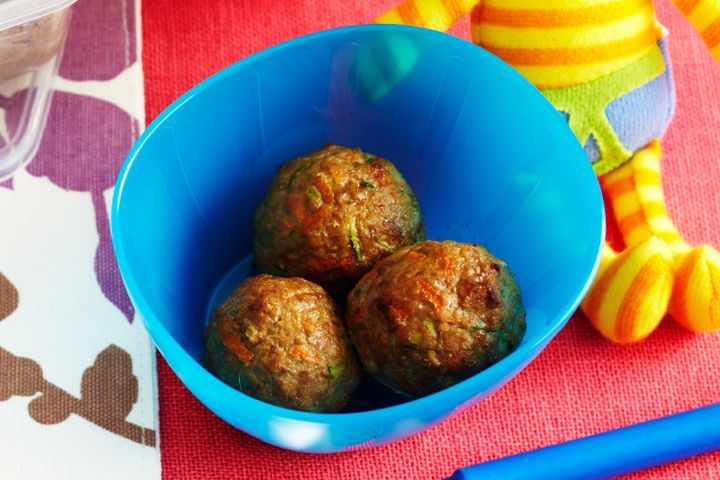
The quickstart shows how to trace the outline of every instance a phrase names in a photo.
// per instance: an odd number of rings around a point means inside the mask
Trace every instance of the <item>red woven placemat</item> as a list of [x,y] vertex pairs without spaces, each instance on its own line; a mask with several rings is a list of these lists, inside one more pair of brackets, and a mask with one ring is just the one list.
[[[223,423],[189,393],[161,359],[158,366],[160,397],[160,439],[163,471],[166,478],[250,478],[355,479],[392,478],[415,479],[442,478],[461,466],[607,430],[720,400],[720,335],[693,336],[668,319],[645,343],[628,347],[614,346],[603,339],[577,314],[540,357],[504,388],[475,407],[405,441],[366,451],[318,456],[293,453],[268,446]],[[156,0],[143,2],[143,52],[148,122],[183,91],[218,69],[263,48],[302,34],[336,26],[368,22],[395,0],[361,0],[349,2],[306,0],[184,1]],[[657,0],[660,18],[671,32],[671,50],[678,87],[678,110],[665,141],[664,180],[670,211],[688,240],[720,245],[720,140],[717,135],[720,124],[720,67],[714,64],[697,36],[666,0]],[[720,454],[712,454],[638,474],[632,478],[703,479],[720,478]],[[461,21],[452,32],[467,38],[468,21]],[[617,238],[615,226],[610,224],[610,238]]]

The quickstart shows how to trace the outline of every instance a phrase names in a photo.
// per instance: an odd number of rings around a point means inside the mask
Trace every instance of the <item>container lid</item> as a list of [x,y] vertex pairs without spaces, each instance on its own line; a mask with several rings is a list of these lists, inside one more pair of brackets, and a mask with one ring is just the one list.
[[73,4],[77,0],[0,0],[0,31],[35,19]]

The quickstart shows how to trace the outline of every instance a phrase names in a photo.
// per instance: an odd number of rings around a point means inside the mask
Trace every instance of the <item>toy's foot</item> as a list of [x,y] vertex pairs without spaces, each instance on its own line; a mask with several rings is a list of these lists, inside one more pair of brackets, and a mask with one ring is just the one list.
[[720,254],[715,248],[708,246],[698,246],[688,252],[676,256],[675,284],[670,304],[670,312],[677,322],[689,329],[696,332],[710,332],[720,330]]
[[598,277],[581,307],[593,326],[604,336],[614,342],[621,343],[632,343],[643,339],[653,332],[665,315],[672,291],[673,281],[672,257],[665,242],[657,237],[652,237],[618,254],[606,245]]
[[639,150],[630,161],[602,179],[605,190],[609,197],[625,243],[631,247],[649,238],[658,238],[665,241],[673,257],[674,277],[674,287],[669,306],[670,313],[682,325],[695,332],[720,331],[720,254],[715,248],[707,246],[692,248],[684,241],[666,213],[660,177],[660,144],[654,140],[646,148]]

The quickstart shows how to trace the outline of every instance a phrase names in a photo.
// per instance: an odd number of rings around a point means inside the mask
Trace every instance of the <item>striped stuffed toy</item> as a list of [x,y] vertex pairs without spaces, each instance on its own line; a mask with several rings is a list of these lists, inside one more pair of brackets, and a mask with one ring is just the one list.
[[[618,222],[626,248],[619,254],[606,245],[597,279],[581,307],[592,324],[608,339],[622,344],[641,340],[653,331],[668,312],[684,327],[699,332],[720,331],[720,253],[711,246],[692,247],[684,242],[666,212],[660,173],[661,151],[659,141],[672,116],[675,100],[664,27],[657,22],[653,0],[406,0],[379,17],[376,22],[414,25],[443,31],[469,12],[473,41],[508,62],[534,84],[565,117],[591,161]],[[672,0],[699,32],[715,59],[720,62],[720,0]]]

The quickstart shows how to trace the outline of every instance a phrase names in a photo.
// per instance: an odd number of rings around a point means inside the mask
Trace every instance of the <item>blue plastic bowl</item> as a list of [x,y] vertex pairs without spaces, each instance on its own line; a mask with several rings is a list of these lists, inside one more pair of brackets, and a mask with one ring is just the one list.
[[[470,43],[442,33],[410,27],[373,25],[336,29],[302,37],[251,56],[210,77],[178,99],[154,121],[131,150],[117,180],[112,209],[112,235],[119,266],[130,295],[155,344],[179,378],[200,401],[228,423],[273,445],[306,452],[331,452],[387,443],[420,431],[488,396],[524,368],[566,323],[589,286],[595,272],[604,235],[604,211],[598,183],[585,154],[563,119],[536,89],[502,61]],[[521,286],[527,313],[528,332],[519,348],[504,360],[459,384],[420,399],[409,401],[367,380],[356,393],[347,413],[319,414],[289,410],[258,401],[222,383],[201,365],[204,329],[211,310],[234,285],[250,272],[252,245],[252,215],[280,163],[322,146],[327,142],[359,147],[392,160],[406,177],[419,198],[430,239],[450,239],[481,243],[506,260]]]

